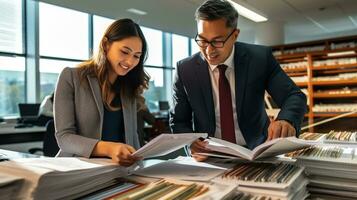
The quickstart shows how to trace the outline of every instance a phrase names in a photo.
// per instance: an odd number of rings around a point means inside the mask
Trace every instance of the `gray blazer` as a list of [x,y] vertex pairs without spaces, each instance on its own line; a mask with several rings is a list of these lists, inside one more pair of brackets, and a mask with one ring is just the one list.
[[[78,68],[70,68],[66,67],[61,73],[59,77],[55,91],[54,113],[55,129],[55,134],[60,150],[57,156],[75,156],[90,157],[91,154],[97,142],[101,140],[102,127],[104,112],[104,108],[99,85],[96,77],[87,76],[88,84],[85,82],[80,83],[80,78],[78,74]],[[130,101],[122,96],[121,98],[123,110],[125,134],[126,144],[130,145],[137,149],[140,147],[137,131],[137,114],[136,101]]]

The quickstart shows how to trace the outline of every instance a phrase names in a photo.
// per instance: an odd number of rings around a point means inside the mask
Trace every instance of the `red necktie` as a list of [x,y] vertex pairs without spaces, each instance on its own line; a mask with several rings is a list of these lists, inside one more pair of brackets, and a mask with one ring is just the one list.
[[219,73],[219,97],[220,111],[221,133],[222,139],[228,141],[232,143],[236,143],[235,134],[232,103],[231,92],[230,86],[228,80],[225,75],[225,70],[226,72],[227,66],[225,65],[218,65]]

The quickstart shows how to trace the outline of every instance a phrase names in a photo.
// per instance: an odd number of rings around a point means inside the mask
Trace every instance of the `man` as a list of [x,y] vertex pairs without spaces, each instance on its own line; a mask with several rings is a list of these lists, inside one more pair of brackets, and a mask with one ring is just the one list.
[[[198,32],[195,39],[200,49],[199,53],[178,62],[176,76],[174,84],[173,108],[170,113],[170,125],[173,133],[194,132],[206,132],[211,136],[223,139],[252,149],[265,141],[273,138],[295,136],[299,133],[301,124],[306,108],[306,97],[281,68],[271,53],[271,49],[267,47],[236,42],[239,34],[237,27],[238,13],[230,3],[225,0],[208,0],[198,8],[195,15],[197,22]],[[264,97],[265,89],[270,94],[281,109],[275,121],[270,122],[265,110]],[[206,152],[205,142],[197,140],[190,147],[193,154],[199,152]],[[207,157],[196,155],[195,159],[201,161]]]

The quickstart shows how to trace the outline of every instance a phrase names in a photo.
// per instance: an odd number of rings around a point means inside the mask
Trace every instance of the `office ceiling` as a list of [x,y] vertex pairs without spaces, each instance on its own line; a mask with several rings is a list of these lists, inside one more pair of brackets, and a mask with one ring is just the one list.
[[[285,43],[296,42],[357,34],[357,0],[233,0],[237,2],[242,2],[249,5],[268,17],[269,21],[281,23],[284,27]],[[194,16],[195,9],[205,0],[40,0],[43,2],[61,6],[106,17],[115,18],[120,18],[127,17],[135,19],[141,25],[148,27],[159,29],[164,31],[193,37],[196,31]],[[249,42],[254,42],[254,34],[257,24],[241,16],[238,25],[241,30],[242,40]],[[128,12],[127,8],[135,8],[147,12],[147,15],[141,16]]]

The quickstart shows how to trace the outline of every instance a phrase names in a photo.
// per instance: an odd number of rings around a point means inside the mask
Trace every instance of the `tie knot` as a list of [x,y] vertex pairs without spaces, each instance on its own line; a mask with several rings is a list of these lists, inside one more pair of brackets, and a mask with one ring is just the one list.
[[217,66],[220,72],[221,73],[225,73],[226,70],[228,66],[224,64],[221,64]]

